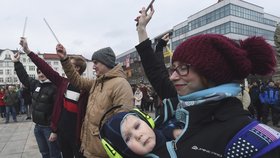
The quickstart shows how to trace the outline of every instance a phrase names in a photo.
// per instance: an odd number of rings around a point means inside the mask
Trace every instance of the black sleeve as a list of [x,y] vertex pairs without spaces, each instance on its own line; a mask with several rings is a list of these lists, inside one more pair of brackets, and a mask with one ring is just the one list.
[[[161,99],[169,98],[173,97],[177,97],[177,93],[175,88],[172,82],[170,81],[168,72],[166,68],[165,67],[162,57],[157,56],[154,52],[151,45],[152,45],[150,40],[148,39],[136,46],[137,51],[140,56],[143,67],[146,75],[151,84]],[[162,51],[163,47],[158,45],[156,51]],[[161,57],[161,61],[157,59]],[[156,53],[159,54],[159,52]]]
[[24,68],[23,64],[20,62],[15,62],[14,65],[15,70],[18,77],[21,83],[26,87],[32,92],[34,91],[36,87],[35,86],[38,81],[30,77],[29,76]]
[[157,44],[156,47],[155,54],[156,58],[154,58],[158,60],[156,61],[160,63],[158,64],[162,64],[164,66],[162,67],[166,69],[164,61],[163,48],[166,47],[167,43],[167,42],[161,39],[160,39]]

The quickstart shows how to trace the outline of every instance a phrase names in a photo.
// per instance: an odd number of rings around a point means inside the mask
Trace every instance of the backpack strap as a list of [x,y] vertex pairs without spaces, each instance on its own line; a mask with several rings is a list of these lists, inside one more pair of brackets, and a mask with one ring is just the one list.
[[264,124],[262,124],[256,121],[253,121],[238,132],[232,139],[228,144],[225,151],[225,157],[229,158],[234,157],[259,157],[267,153],[273,149],[280,146],[280,133],[268,126]]
[[172,99],[164,99],[163,102],[163,108],[162,106],[161,111],[159,117],[158,117],[154,119],[156,126],[159,125],[163,124],[169,120],[173,117],[175,112],[174,111],[174,107]]
[[181,134],[174,140],[166,142],[166,146],[169,153],[170,157],[175,158],[177,158],[176,149],[177,151],[177,143],[182,137],[186,132],[188,128],[189,118],[189,112],[186,110],[182,108],[181,109],[177,109],[175,112],[175,114],[176,120],[186,125],[184,127],[182,130]]

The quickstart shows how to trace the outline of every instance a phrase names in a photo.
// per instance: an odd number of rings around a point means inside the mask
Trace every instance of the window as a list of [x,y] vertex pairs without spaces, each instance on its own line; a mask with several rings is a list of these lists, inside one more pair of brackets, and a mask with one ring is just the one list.
[[35,78],[35,74],[29,74],[29,77],[33,78],[34,80]]
[[11,58],[10,55],[11,54],[5,54],[5,58]]
[[35,66],[29,66],[29,71],[35,71]]
[[3,69],[0,69],[0,75],[4,74],[3,73]]
[[12,83],[12,77],[6,77],[5,80],[7,83]]
[[3,84],[4,80],[1,76],[0,81],[1,82],[2,82]]
[[54,61],[54,65],[58,65],[60,63],[58,61]]
[[11,74],[11,70],[10,69],[6,69],[5,72],[6,75],[10,75]]

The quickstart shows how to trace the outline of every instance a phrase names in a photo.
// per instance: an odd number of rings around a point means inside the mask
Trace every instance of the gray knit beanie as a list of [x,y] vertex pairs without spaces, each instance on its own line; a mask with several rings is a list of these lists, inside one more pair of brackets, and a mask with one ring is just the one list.
[[116,58],[115,54],[111,48],[109,47],[105,47],[107,48],[103,48],[98,50],[94,52],[92,56],[92,60],[95,60],[100,62],[105,65],[109,68],[113,68],[116,64],[115,63]]

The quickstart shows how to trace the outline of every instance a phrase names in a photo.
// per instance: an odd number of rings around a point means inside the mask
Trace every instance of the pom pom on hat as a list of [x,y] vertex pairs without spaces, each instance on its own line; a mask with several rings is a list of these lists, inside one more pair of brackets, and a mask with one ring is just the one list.
[[216,34],[203,34],[201,35],[193,36],[180,44],[174,52],[172,59],[172,63],[175,61],[179,61],[186,64],[190,64],[199,74],[203,76],[208,80],[213,82],[217,84],[221,84],[233,81],[234,80],[240,80],[246,78],[249,74],[270,75],[275,71],[276,64],[276,60],[275,53],[271,46],[261,37],[252,37],[240,42],[240,44],[222,35]]

